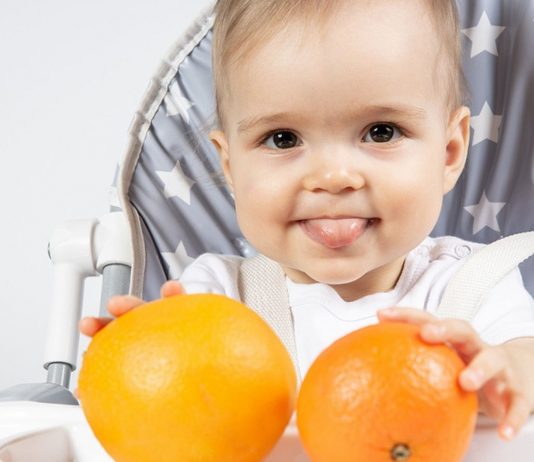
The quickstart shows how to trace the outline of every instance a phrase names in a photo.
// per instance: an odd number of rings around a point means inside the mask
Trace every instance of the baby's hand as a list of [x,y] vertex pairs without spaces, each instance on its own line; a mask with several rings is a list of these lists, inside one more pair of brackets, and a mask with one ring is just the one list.
[[[113,317],[118,317],[139,306],[145,303],[142,299],[127,295],[115,296],[108,301],[108,311]],[[80,320],[79,326],[80,332],[85,335],[92,337],[113,320],[113,318],[107,317],[86,317]],[[167,281],[162,286],[160,292],[162,298],[184,293],[182,285],[176,281]]]
[[446,343],[453,347],[468,366],[460,373],[459,384],[465,391],[478,391],[481,411],[499,421],[499,433],[502,439],[512,439],[525,423],[534,405],[534,392],[528,385],[528,369],[525,370],[525,351],[520,345],[512,342],[494,346],[483,343],[478,334],[468,322],[456,319],[439,319],[425,311],[408,308],[391,308],[377,312],[380,321],[398,321],[421,325],[421,338],[428,343]]

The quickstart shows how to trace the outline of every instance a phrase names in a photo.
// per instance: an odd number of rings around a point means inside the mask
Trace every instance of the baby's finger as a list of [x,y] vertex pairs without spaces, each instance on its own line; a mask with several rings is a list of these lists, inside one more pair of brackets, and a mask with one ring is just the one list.
[[448,343],[455,349],[466,362],[468,362],[483,349],[486,345],[480,338],[478,334],[468,322],[456,319],[445,319],[427,323],[421,327],[421,336],[427,343]]
[[467,391],[473,391],[481,389],[484,385],[503,371],[506,365],[506,359],[500,349],[489,347],[484,349],[472,359],[468,366],[462,371],[459,377],[460,386]]
[[108,301],[108,311],[112,316],[118,317],[124,314],[134,308],[140,305],[145,303],[142,299],[132,296],[128,295],[112,296]]
[[87,336],[92,337],[99,331],[108,324],[112,321],[112,318],[103,318],[89,317],[85,317],[80,320],[79,325],[79,329],[81,333]]
[[504,381],[496,378],[489,381],[483,386],[479,393],[479,405],[480,411],[496,421],[501,421],[505,415],[508,404],[507,391]]
[[510,404],[507,412],[503,420],[499,426],[499,433],[500,437],[506,440],[510,440],[515,437],[515,436],[528,419],[530,414],[530,409],[528,401],[524,395],[520,394],[513,394],[510,400]]
[[393,307],[391,308],[383,309],[378,311],[377,314],[379,321],[384,322],[390,321],[399,322],[405,322],[417,325],[421,325],[428,322],[437,320],[434,316],[423,310],[411,308],[405,308]]
[[167,297],[184,294],[185,292],[181,283],[177,281],[171,280],[170,281],[166,281],[161,287],[160,291],[161,295],[162,298]]

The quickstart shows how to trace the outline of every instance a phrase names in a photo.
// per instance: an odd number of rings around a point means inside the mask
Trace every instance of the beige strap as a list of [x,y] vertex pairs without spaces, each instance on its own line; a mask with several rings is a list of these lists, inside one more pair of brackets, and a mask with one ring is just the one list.
[[492,288],[523,261],[534,254],[534,232],[525,232],[508,236],[492,243],[481,249],[471,256],[454,276],[449,283],[437,311],[438,317],[447,317],[463,319],[469,321],[475,317],[485,297]]
[[288,351],[293,361],[299,382],[300,384],[300,376],[297,359],[295,338],[293,324],[293,319],[290,307],[284,272],[279,264],[262,255],[258,255],[242,262],[240,270],[238,283],[242,301],[253,310],[268,323],[278,336]]

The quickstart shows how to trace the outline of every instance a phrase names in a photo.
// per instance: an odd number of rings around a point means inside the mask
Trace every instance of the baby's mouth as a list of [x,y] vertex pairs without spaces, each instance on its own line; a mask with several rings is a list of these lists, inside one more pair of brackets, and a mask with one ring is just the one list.
[[339,218],[320,218],[308,219],[299,221],[299,224],[306,235],[316,242],[329,248],[334,249],[345,247],[351,244],[362,235],[366,228],[374,222],[374,219],[350,217],[349,218],[341,217]]

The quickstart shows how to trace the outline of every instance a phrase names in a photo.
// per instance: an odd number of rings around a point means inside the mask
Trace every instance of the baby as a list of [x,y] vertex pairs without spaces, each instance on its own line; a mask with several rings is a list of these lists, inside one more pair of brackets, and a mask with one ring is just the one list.
[[[429,343],[447,343],[453,346],[468,364],[459,379],[463,389],[479,391],[482,412],[499,419],[499,435],[509,440],[516,434],[534,409],[534,303],[516,271],[492,290],[472,324],[456,319],[439,319],[433,315],[449,280],[462,264],[462,255],[454,249],[472,249],[477,246],[451,237],[432,239],[428,237],[438,218],[444,195],[453,188],[465,164],[469,138],[469,109],[465,107],[457,14],[454,0],[218,0],[214,30],[213,60],[219,127],[209,135],[220,155],[223,172],[234,195],[239,225],[245,237],[262,254],[279,263],[284,272],[294,324],[298,364],[302,376],[320,351],[342,335],[374,322],[393,320],[422,325],[422,338]],[[240,298],[236,279],[242,257],[205,254],[186,269],[179,282],[167,282],[162,288],[162,296],[191,292],[214,292]],[[110,299],[109,312],[117,317],[144,302],[127,296]],[[81,322],[81,332],[92,336],[111,320],[88,317]]]

